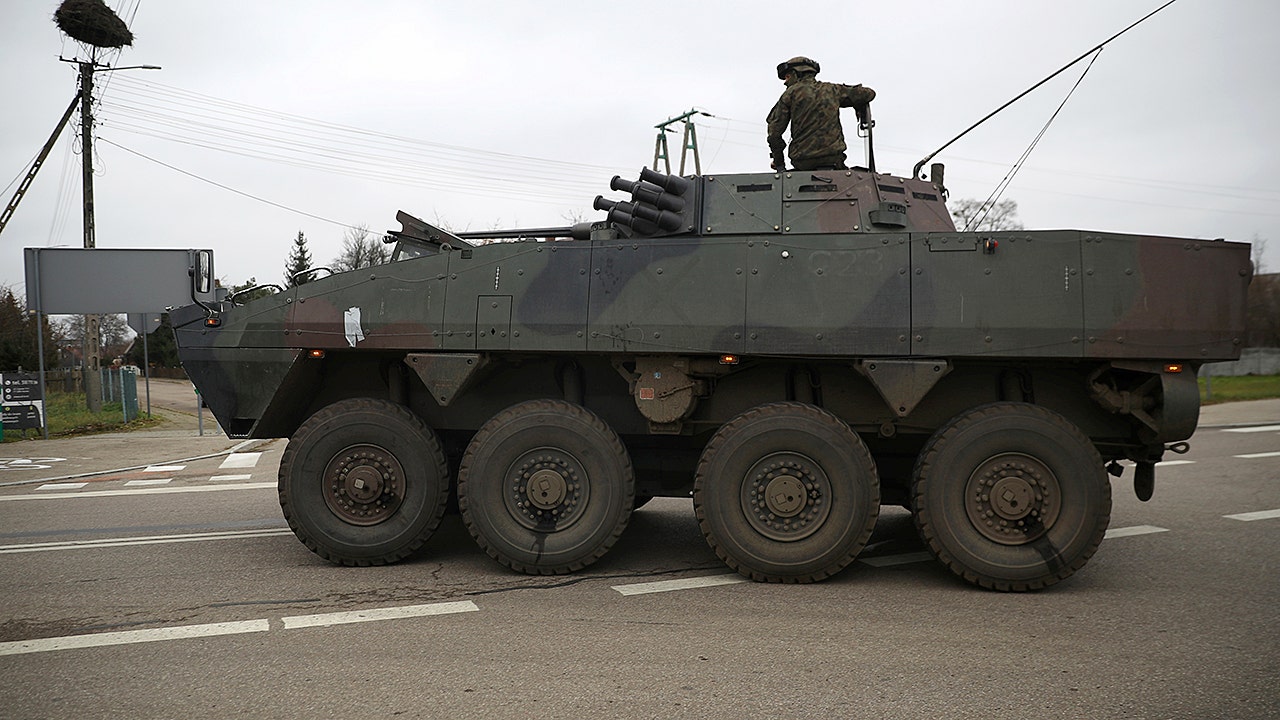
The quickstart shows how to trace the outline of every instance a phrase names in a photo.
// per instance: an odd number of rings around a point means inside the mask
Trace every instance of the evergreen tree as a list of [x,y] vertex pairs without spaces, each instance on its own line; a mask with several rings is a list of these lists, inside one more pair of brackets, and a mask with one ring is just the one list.
[[312,278],[311,274],[304,272],[312,268],[312,260],[304,233],[299,231],[293,245],[285,267],[285,287],[291,287],[309,282]]
[[[146,360],[154,367],[162,367],[175,368],[181,366],[174,336],[168,313],[163,313],[161,317],[161,321],[158,327],[146,336]],[[144,366],[144,344],[141,338],[136,338],[128,355],[129,362],[139,367]]]
[[[236,295],[235,300],[236,304],[243,304],[257,299],[275,294],[276,288],[268,286],[258,287],[259,283],[256,281],[256,277],[250,277],[245,283],[231,286],[230,295]],[[257,288],[242,294],[237,294],[252,288]]]
[[[38,348],[35,317],[27,312],[24,301],[14,294],[9,288],[5,287],[0,294],[0,371],[14,371],[20,367],[30,372],[39,367]],[[57,363],[59,335],[49,321],[49,316],[44,316],[40,324],[43,334],[45,361],[46,367],[55,367]]]
[[25,349],[26,329],[22,310],[16,298],[7,287],[0,299],[0,371],[15,370],[20,366],[29,367],[23,364]]

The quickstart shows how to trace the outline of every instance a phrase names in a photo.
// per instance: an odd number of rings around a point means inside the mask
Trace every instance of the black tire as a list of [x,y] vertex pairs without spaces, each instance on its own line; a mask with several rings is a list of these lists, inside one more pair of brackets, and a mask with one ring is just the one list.
[[968,410],[938,430],[926,444],[917,461],[912,487],[913,515],[920,537],[939,561],[969,583],[1001,591],[1024,591],[1045,588],[1071,575],[1088,561],[1103,539],[1108,524],[1111,505],[1110,486],[1099,454],[1085,435],[1062,416],[1045,408],[1023,403],[995,403]]
[[449,490],[448,472],[438,439],[433,431],[407,409],[382,400],[359,398],[341,401],[320,410],[303,423],[287,444],[279,469],[278,492],[284,516],[296,536],[312,551],[335,564],[358,566],[379,565],[400,561],[420,548],[440,524]]
[[843,421],[825,410],[801,403],[787,402],[760,406],[740,414],[717,431],[704,450],[697,467],[693,497],[696,517],[712,550],[734,570],[759,582],[815,582],[833,575],[852,562],[871,536],[879,512],[879,485],[874,462],[864,443]]
[[625,529],[634,504],[634,476],[630,459],[618,435],[600,418],[585,408],[559,400],[535,400],[509,407],[487,422],[473,437],[460,466],[458,482],[459,507],[466,526],[481,548],[498,562],[514,570],[531,574],[561,574],[580,570],[604,556]]

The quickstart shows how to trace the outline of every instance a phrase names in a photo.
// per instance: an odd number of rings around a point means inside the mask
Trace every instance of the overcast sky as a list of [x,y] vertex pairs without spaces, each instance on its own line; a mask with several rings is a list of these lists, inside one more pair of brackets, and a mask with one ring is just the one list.
[[[821,62],[820,79],[873,86],[877,169],[899,175],[983,115],[1160,5],[1162,0],[899,2],[629,2],[227,0],[221,2],[108,0],[135,32],[135,45],[107,58],[115,66],[158,64],[164,69],[99,74],[95,191],[98,247],[213,247],[217,274],[225,283],[279,282],[293,237],[304,231],[318,266],[337,256],[347,225],[392,230],[397,209],[459,229],[554,226],[601,217],[590,205],[616,172],[630,178],[653,159],[656,123],[697,107],[697,134],[704,174],[768,171],[764,118],[782,89],[774,65],[800,53]],[[1275,0],[1180,0],[1106,47],[1004,194],[1029,229],[1070,228],[1235,240],[1268,239],[1263,270],[1280,272],[1280,145],[1277,140],[1280,3]],[[77,91],[75,65],[58,61],[86,56],[52,21],[56,0],[9,0],[0,14],[0,198],[5,203]],[[0,238],[0,286],[22,287],[22,247],[81,246],[80,155],[75,116]],[[1081,62],[941,154],[952,198],[987,198],[1081,76]],[[852,113],[845,114],[851,161],[862,158]],[[679,155],[680,135],[671,135],[671,153]]]

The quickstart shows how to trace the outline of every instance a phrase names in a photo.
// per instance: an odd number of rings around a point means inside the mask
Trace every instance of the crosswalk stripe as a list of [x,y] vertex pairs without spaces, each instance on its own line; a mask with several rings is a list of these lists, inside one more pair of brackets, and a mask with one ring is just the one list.
[[35,489],[37,490],[71,490],[85,487],[89,483],[85,482],[66,482],[64,483],[49,483],[41,485]]
[[219,467],[219,469],[248,468],[255,467],[263,452],[236,453],[234,452],[229,454]]

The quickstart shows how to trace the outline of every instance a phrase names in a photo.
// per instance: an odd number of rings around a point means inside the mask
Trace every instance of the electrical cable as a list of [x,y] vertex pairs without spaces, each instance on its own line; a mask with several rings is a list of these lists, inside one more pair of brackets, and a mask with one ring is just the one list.
[[303,211],[250,194],[194,174],[163,162],[104,138],[98,138],[100,142],[106,143],[137,156],[192,178],[250,199],[317,220],[346,228],[354,229],[358,226],[348,224]]
[[968,221],[962,231],[967,233],[971,227],[976,228],[985,220],[1015,176],[1081,83],[1090,70],[1103,50],[1099,47],[1090,61],[1072,87],[1032,141],[983,203],[979,210]]

